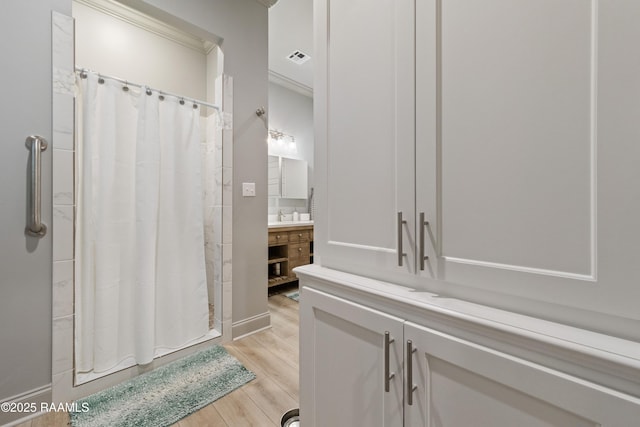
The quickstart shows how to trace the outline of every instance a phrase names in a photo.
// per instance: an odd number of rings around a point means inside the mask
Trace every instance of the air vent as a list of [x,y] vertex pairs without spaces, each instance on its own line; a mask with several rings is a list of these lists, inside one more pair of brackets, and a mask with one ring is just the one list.
[[288,54],[288,59],[293,62],[299,65],[303,64],[304,63],[310,59],[310,56],[298,50],[297,50],[289,55]]

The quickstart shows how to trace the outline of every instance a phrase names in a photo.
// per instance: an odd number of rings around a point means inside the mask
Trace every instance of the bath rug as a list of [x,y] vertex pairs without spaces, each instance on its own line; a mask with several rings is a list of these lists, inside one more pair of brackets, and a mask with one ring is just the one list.
[[294,291],[296,292],[290,292],[292,293],[285,294],[285,296],[297,302],[299,302],[299,291]]
[[170,425],[216,400],[255,378],[255,374],[247,369],[221,346],[217,345],[168,364],[113,387],[76,401],[74,406],[77,410],[70,413],[71,425],[75,427],[162,427]]

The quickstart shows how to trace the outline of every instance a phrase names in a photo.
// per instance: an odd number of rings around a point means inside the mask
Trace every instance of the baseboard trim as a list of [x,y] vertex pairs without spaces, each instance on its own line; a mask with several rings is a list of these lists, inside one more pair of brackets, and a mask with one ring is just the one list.
[[268,328],[271,327],[270,314],[267,310],[267,312],[236,322],[232,323],[232,336],[234,340],[247,336]]
[[37,412],[28,412],[24,411],[20,412],[8,412],[0,411],[0,426],[9,427],[14,426],[42,415],[40,411],[41,403],[51,404],[52,398],[52,391],[51,384],[46,385],[5,399],[0,400],[2,402],[14,402],[29,406],[27,405],[35,404]]

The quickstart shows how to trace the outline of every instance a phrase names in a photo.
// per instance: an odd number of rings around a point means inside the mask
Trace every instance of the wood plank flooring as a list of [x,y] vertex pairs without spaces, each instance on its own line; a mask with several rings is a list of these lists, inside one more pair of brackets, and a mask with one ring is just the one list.
[[[299,385],[298,373],[299,359],[298,343],[299,339],[298,330],[299,324],[298,303],[283,295],[296,289],[289,287],[276,294],[269,296],[269,307],[271,314],[272,328],[257,333],[225,345],[226,350],[256,374],[256,379],[176,423],[171,427],[279,427],[281,415],[288,410],[298,407]],[[66,427],[70,420],[66,413],[50,413],[21,424],[16,427]]]

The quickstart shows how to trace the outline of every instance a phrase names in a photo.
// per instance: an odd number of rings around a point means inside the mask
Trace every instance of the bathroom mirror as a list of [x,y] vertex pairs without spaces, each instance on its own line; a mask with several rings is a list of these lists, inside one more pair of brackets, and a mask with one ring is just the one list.
[[300,199],[307,199],[308,196],[307,161],[282,157],[281,160],[281,198]]
[[302,160],[270,155],[268,157],[268,197],[287,199],[308,199],[308,165],[306,161]]
[[268,158],[268,197],[278,197],[281,195],[280,174],[280,160],[279,156],[275,156],[269,155]]

